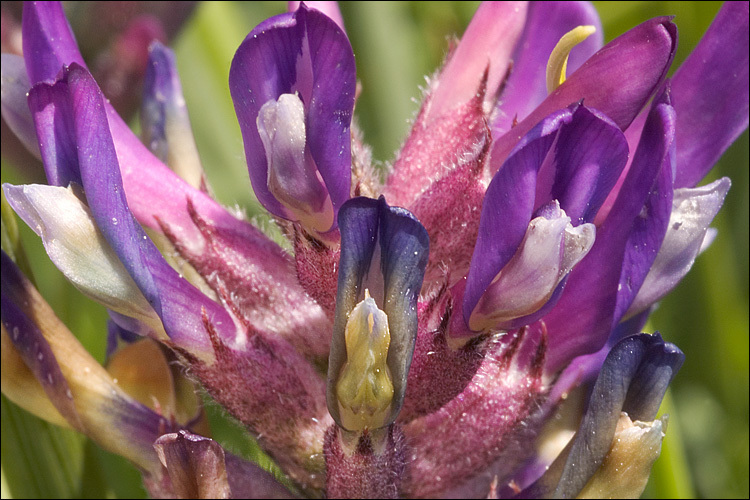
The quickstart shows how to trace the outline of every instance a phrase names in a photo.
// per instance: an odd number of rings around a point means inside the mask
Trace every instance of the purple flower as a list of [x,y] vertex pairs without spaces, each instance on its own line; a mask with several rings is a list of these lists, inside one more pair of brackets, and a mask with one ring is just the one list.
[[[597,13],[587,3],[484,3],[429,85],[411,131],[381,183],[352,117],[357,92],[354,57],[336,4],[314,2],[266,20],[251,31],[236,52],[228,80],[242,134],[252,187],[293,247],[292,255],[246,221],[233,215],[212,198],[199,162],[171,52],[152,44],[142,115],[146,146],[130,132],[88,71],[58,3],[28,3],[23,10],[24,59],[3,55],[3,112],[13,112],[15,132],[42,157],[49,185],[2,186],[10,205],[41,238],[52,261],[83,293],[109,308],[112,354],[141,373],[175,361],[258,440],[288,478],[292,491],[255,465],[233,456],[206,435],[199,408],[181,400],[172,386],[146,390],[140,377],[121,388],[97,364],[97,379],[81,375],[80,367],[93,364],[5,253],[2,266],[3,394],[36,414],[79,430],[139,466],[152,496],[169,496],[490,497],[638,496],[642,492],[666,430],[666,417],[657,418],[659,404],[685,356],[658,334],[639,333],[655,303],[675,286],[713,236],[708,229],[730,186],[727,178],[696,188],[718,157],[748,125],[748,4],[726,4],[693,54],[670,80],[666,78],[677,44],[677,28],[668,17],[649,20],[603,46]],[[550,438],[555,415],[572,407],[582,420],[566,446]],[[155,390],[158,404],[143,404]],[[155,378],[173,380],[168,368]]]

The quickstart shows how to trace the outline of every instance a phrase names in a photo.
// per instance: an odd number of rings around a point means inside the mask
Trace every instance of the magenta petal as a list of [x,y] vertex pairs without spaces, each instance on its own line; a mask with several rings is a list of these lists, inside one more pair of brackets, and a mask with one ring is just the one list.
[[[430,107],[426,110],[427,122],[429,123],[474,98],[481,84],[486,86],[487,100],[493,102],[511,64],[511,55],[523,28],[527,13],[527,2],[485,2],[479,6],[457,47],[449,57],[438,78],[436,87],[430,98]],[[482,84],[483,74],[487,70],[487,81]]]
[[[583,99],[586,106],[597,109],[612,120],[621,130],[625,130],[662,82],[672,61],[676,45],[676,27],[669,18],[663,17],[650,20],[630,30],[609,43],[588,60],[559,87],[552,93],[525,119],[498,140],[493,153],[497,161],[501,161],[508,155],[519,140],[543,118],[556,110]],[[499,164],[493,163],[497,169]]]
[[281,95],[298,93],[305,107],[306,146],[330,195],[335,214],[342,202],[349,198],[351,172],[350,125],[355,93],[355,72],[354,57],[347,37],[335,22],[320,12],[302,6],[295,13],[276,16],[258,25],[245,39],[235,54],[230,71],[230,88],[243,137],[250,176],[255,193],[261,203],[276,216],[288,217],[286,209],[268,189],[268,160],[256,123],[261,107],[269,101],[276,101]]
[[676,188],[695,186],[710,170],[722,154],[748,126],[749,104],[748,84],[749,80],[748,2],[725,2],[718,14],[698,45],[673,77],[672,96],[677,115],[677,176],[675,182]]
[[549,56],[562,36],[578,26],[591,25],[596,26],[596,32],[575,48],[570,54],[568,62],[568,73],[572,74],[592,55],[601,48],[603,41],[603,33],[599,17],[595,9],[589,2],[577,1],[551,1],[547,2],[531,2],[528,9],[525,28],[513,55],[513,67],[504,87],[492,126],[493,137],[499,137],[511,129],[514,120],[522,121],[547,97],[546,78],[545,70]]
[[29,79],[32,84],[47,80],[54,80],[64,65],[69,65],[75,62],[81,66],[86,67],[64,12],[61,2],[25,2],[22,23],[23,50]]

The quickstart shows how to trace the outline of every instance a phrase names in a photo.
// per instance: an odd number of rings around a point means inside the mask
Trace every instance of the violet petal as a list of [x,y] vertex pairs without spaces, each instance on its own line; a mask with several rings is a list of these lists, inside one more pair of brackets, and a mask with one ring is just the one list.
[[559,302],[544,318],[549,334],[550,347],[547,360],[547,372],[555,372],[566,365],[569,360],[576,356],[596,351],[605,343],[607,334],[618,322],[620,318],[615,316],[619,283],[628,240],[635,220],[641,214],[658,174],[668,159],[674,131],[674,109],[665,103],[658,102],[652,108],[645,126],[642,139],[619,195],[606,220],[597,230],[596,242],[590,252],[570,274],[566,288]]
[[148,64],[146,68],[143,85],[143,101],[141,107],[141,128],[144,142],[155,155],[195,188],[200,188],[203,180],[203,171],[193,135],[178,73],[174,52],[155,40],[149,48]]
[[25,2],[22,20],[22,31],[24,58],[29,78],[32,85],[42,81],[54,80],[64,65],[69,65],[75,62],[81,66],[86,67],[69,24],[66,18],[61,2]]
[[697,46],[675,74],[672,85],[672,95],[677,114],[677,176],[675,182],[676,187],[693,187],[706,175],[722,154],[748,126],[749,95],[748,88],[749,75],[748,6],[748,2],[725,2],[709,28]]
[[525,136],[497,174],[495,175],[486,192],[480,221],[479,232],[472,259],[467,281],[463,304],[464,320],[468,326],[470,315],[480,298],[496,275],[511,259],[524,238],[534,207],[538,171],[551,148],[559,130],[564,123],[572,121],[573,109],[563,109],[547,117]]
[[288,217],[286,210],[268,189],[268,162],[256,123],[261,107],[269,101],[275,101],[283,94],[298,93],[305,106],[306,145],[331,198],[334,214],[349,196],[351,171],[350,125],[355,93],[355,71],[353,54],[347,37],[331,19],[318,11],[301,6],[296,12],[273,17],[257,26],[245,39],[235,54],[230,71],[230,88],[242,132],[251,182],[259,200],[270,212],[282,217]]

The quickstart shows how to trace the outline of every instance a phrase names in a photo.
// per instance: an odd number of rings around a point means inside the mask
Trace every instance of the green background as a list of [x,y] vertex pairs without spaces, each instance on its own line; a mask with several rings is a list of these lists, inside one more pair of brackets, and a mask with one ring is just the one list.
[[[748,498],[748,136],[746,131],[724,156],[707,180],[728,175],[734,184],[714,224],[719,230],[718,238],[676,290],[663,301],[649,323],[649,331],[657,329],[686,353],[687,359],[662,409],[671,415],[663,456],[657,463],[644,497],[711,497]],[[358,78],[364,89],[355,113],[379,164],[389,161],[405,137],[425,76],[434,73],[445,52],[447,35],[464,32],[478,2],[346,2],[341,7],[357,61]],[[202,161],[219,200],[229,206],[239,205],[253,215],[259,211],[249,186],[241,138],[229,95],[227,81],[230,62],[236,48],[252,27],[265,18],[285,10],[285,2],[209,2],[201,5],[174,44],[185,94]],[[129,464],[73,432],[52,427],[12,405],[2,397],[2,497],[145,497],[138,474]],[[106,330],[104,309],[76,292],[47,259],[36,236],[23,225],[22,234],[39,288],[60,317],[101,362],[104,357]],[[594,2],[601,16],[607,41],[652,16],[674,14],[681,38],[674,68],[690,53],[720,6],[715,2]],[[209,405],[215,437],[233,451],[249,455],[254,453],[251,441],[214,406]],[[19,176],[3,161],[2,182],[18,182]]]

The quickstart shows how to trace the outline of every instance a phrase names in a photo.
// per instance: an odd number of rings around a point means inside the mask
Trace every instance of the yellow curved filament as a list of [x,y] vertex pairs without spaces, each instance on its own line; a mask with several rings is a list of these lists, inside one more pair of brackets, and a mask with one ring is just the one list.
[[364,299],[350,312],[345,331],[345,339],[347,360],[342,369],[336,385],[336,392],[342,426],[348,430],[376,429],[386,425],[394,390],[390,371],[386,364],[390,340],[387,314],[378,308],[375,301],[366,289]]
[[596,31],[596,27],[589,25],[577,27],[567,33],[562,37],[553,50],[548,61],[546,73],[546,84],[548,93],[551,93],[565,81],[566,75],[568,57],[572,49],[587,38]]

